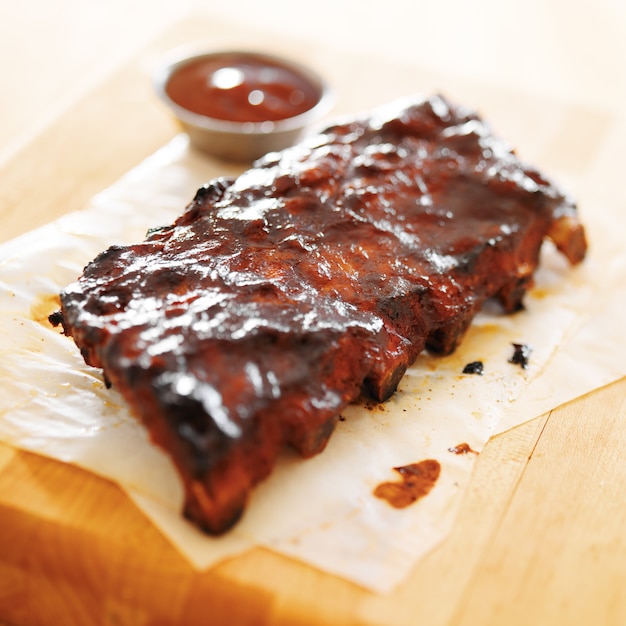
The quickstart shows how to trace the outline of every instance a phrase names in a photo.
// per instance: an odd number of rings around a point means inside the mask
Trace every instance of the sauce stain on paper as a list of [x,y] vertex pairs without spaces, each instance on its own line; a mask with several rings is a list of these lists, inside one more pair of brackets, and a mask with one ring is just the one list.
[[54,293],[52,294],[40,294],[35,297],[30,309],[30,318],[39,323],[48,325],[49,323],[48,319],[49,315],[60,308],[61,306],[59,294]]
[[439,477],[441,468],[439,462],[433,459],[427,459],[420,462],[393,468],[401,476],[401,481],[395,482],[383,482],[374,489],[373,494],[378,498],[386,500],[393,508],[405,508],[429,493],[436,483]]
[[466,454],[474,454],[478,455],[480,453],[477,451],[472,449],[469,444],[465,443],[461,443],[448,449],[448,451],[452,453],[457,455]]

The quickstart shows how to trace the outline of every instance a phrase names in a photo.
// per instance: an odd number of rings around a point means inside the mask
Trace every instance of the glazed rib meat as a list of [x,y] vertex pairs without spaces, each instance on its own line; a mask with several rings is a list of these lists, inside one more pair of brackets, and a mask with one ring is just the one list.
[[543,239],[549,238],[573,265],[583,259],[587,244],[573,202],[538,172],[523,165],[508,145],[493,135],[477,115],[438,96],[385,106],[369,116],[342,121],[290,149],[264,157],[236,179],[217,179],[202,188],[174,224],[151,231],[141,244],[112,247],[99,255],[61,295],[63,332],[72,336],[88,364],[102,368],[105,378],[120,391],[157,444],[171,456],[185,485],[185,515],[206,532],[220,534],[233,525],[244,510],[251,488],[270,473],[281,448],[291,445],[306,457],[322,452],[342,408],[366,391],[380,402],[392,395],[407,368],[424,349],[445,355],[453,351],[486,299],[496,298],[506,312],[516,311],[532,281]]

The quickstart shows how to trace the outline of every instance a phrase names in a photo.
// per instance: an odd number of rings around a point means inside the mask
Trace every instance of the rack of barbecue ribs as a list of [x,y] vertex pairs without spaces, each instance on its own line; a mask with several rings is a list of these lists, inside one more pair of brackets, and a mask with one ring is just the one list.
[[582,261],[587,248],[574,203],[539,172],[523,165],[507,144],[493,135],[477,114],[437,96],[391,104],[365,116],[340,121],[291,148],[264,156],[236,179],[219,178],[202,187],[174,224],[150,231],[143,243],[111,247],[97,256],[61,295],[62,309],[50,318],[72,337],[88,364],[102,369],[106,381],[118,389],[152,437],[173,459],[185,488],[184,514],[206,533],[223,534],[241,517],[252,487],[269,475],[281,448],[292,445],[304,458],[322,452],[342,409],[365,391],[378,402],[390,398],[407,368],[424,349],[446,355],[456,348],[476,313],[489,298],[500,302],[504,313],[517,311],[533,279],[543,239],[550,239],[573,265]]

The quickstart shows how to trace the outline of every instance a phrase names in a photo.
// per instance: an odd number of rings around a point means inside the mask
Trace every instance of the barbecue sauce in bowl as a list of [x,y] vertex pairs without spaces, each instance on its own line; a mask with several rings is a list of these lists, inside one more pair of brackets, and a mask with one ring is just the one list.
[[298,116],[313,108],[322,96],[321,89],[296,68],[267,57],[242,53],[233,53],[221,55],[201,57],[179,67],[171,76],[165,89],[170,98],[179,105],[195,113],[216,119],[241,123],[275,121]]
[[169,62],[156,73],[154,82],[157,93],[173,113],[195,147],[214,156],[228,160],[249,162],[267,153],[281,150],[297,142],[307,127],[320,119],[330,107],[332,95],[324,80],[308,68],[276,56],[253,52],[225,51],[201,53]]

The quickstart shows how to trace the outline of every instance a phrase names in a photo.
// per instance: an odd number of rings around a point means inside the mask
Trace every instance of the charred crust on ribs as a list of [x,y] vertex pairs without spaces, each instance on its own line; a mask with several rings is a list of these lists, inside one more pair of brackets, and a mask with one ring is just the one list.
[[458,345],[485,300],[497,298],[507,313],[518,310],[533,278],[543,240],[550,237],[572,264],[583,260],[587,244],[572,201],[535,170],[525,167],[506,143],[495,137],[475,113],[437,97],[383,107],[370,116],[343,121],[287,150],[266,156],[236,179],[218,179],[201,188],[183,214],[172,224],[151,232],[143,243],[109,248],[88,265],[82,276],[62,293],[62,320],[89,364],[100,367],[148,429],[153,440],[170,454],[183,480],[186,495],[185,514],[207,533],[223,533],[240,517],[252,487],[270,473],[281,448],[290,444],[306,457],[323,451],[341,410],[361,394],[364,385],[379,402],[393,394],[403,374],[423,349],[449,355]]

